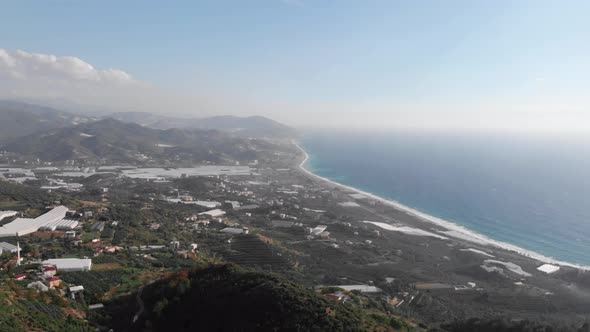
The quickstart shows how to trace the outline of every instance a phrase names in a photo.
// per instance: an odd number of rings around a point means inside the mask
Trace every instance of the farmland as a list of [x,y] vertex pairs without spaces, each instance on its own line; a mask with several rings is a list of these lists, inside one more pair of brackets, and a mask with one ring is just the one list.
[[273,269],[282,269],[287,268],[290,264],[288,260],[281,256],[281,254],[254,235],[241,235],[233,238],[231,243],[230,250],[227,254],[226,260],[245,266],[255,267],[255,266],[264,267],[270,267]]

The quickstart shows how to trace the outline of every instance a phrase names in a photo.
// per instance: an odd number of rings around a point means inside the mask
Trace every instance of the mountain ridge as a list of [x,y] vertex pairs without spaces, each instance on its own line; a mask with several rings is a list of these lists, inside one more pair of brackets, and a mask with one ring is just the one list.
[[166,159],[177,158],[187,158],[182,160],[195,160],[217,162],[228,160],[252,160],[257,158],[257,151],[263,147],[264,142],[233,137],[217,130],[188,129],[172,129],[162,130],[145,127],[135,123],[128,123],[110,118],[101,120],[29,135],[11,140],[5,147],[6,150],[28,156],[35,156],[43,160],[58,161],[77,159],[91,160],[106,159],[113,161],[127,162],[140,161],[146,158]]

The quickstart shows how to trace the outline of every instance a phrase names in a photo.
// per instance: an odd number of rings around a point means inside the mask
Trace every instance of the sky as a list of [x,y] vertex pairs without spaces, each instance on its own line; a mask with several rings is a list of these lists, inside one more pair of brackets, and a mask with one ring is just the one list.
[[21,0],[3,1],[0,13],[0,98],[36,100],[77,108],[151,112],[196,117],[222,114],[263,115],[297,127],[387,128],[545,131],[590,131],[590,1],[472,1],[274,0],[148,1]]

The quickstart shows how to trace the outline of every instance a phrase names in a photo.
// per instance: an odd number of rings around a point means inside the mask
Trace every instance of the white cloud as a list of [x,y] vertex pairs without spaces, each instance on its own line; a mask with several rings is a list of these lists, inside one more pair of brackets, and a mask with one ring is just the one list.
[[171,115],[194,116],[198,117],[220,114],[251,115],[259,113],[260,106],[236,92],[211,90],[206,84],[191,87],[181,91],[176,86],[174,90],[158,87],[148,82],[134,79],[131,74],[119,69],[101,69],[75,56],[59,56],[50,54],[32,53],[20,50],[12,51],[0,48],[0,99],[21,99],[73,111],[81,112],[98,109],[108,111],[143,111]]
[[47,80],[53,82],[68,81],[91,82],[111,84],[125,84],[134,82],[133,78],[129,74],[117,69],[112,69],[100,70],[79,58],[71,56],[58,56],[47,54],[35,53],[31,53],[20,50],[12,52],[0,48],[0,78],[8,79],[31,80],[35,81],[42,80]]

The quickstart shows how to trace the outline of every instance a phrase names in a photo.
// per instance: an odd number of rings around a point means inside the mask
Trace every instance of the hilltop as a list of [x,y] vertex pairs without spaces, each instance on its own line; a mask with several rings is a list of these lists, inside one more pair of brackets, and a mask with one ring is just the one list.
[[[118,299],[108,304],[106,310],[110,318],[104,323],[118,331],[309,331],[363,331],[370,330],[393,331],[413,330],[408,323],[399,318],[375,309],[364,308],[362,296],[356,296],[346,303],[338,302],[279,276],[242,269],[234,264],[204,266],[189,272],[182,272],[154,283],[145,287],[140,294]],[[131,319],[137,311],[139,319],[134,323]],[[136,301],[141,301],[144,307],[142,311]]]

